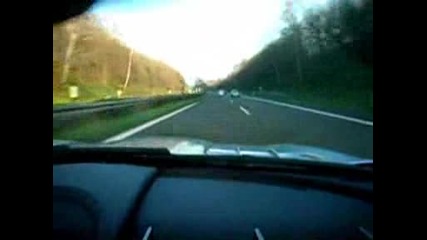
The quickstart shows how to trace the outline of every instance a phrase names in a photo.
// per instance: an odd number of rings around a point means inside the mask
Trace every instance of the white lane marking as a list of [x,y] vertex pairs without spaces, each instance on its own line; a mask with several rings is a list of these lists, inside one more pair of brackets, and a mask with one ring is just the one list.
[[240,106],[240,110],[244,112],[246,115],[250,115],[250,112],[246,109],[244,107]]
[[373,235],[368,231],[362,227],[359,227],[359,230],[366,236],[370,239],[373,239]]
[[148,240],[152,231],[152,227],[150,226],[146,231],[144,235],[142,240]]
[[137,133],[146,129],[167,119],[172,117],[195,106],[200,102],[196,102],[191,104],[190,104],[172,112],[162,116],[158,118],[131,129],[114,136],[107,139],[102,142],[107,143],[108,143],[125,139],[126,138]]
[[255,230],[255,234],[257,239],[260,240],[264,240],[264,238],[261,232],[258,228],[253,229]]
[[245,96],[245,98],[257,101],[259,101],[276,105],[283,106],[300,110],[318,114],[331,117],[349,121],[365,125],[372,126],[373,126],[373,122],[345,116],[337,114],[322,111],[308,108],[295,105],[282,102],[279,102],[271,100],[255,97],[253,97]]

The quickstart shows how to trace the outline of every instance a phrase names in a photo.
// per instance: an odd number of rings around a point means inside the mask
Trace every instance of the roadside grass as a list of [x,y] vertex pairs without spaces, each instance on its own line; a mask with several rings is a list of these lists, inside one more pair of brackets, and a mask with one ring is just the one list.
[[137,126],[187,105],[197,101],[199,98],[194,98],[165,104],[145,111],[129,113],[119,117],[97,118],[86,121],[76,126],[59,130],[53,132],[53,139],[68,140],[73,140],[85,142],[98,142],[120,133],[129,129]]
[[[243,90],[247,90],[252,94],[261,97],[325,111],[368,120],[373,120],[373,70],[372,66],[350,56],[347,51],[338,48],[323,51],[315,55],[301,57],[301,72],[299,75],[296,67],[295,62],[289,55],[284,54],[273,57],[271,54],[274,49],[270,52],[266,51],[262,54],[249,65],[234,76],[229,83],[230,86]],[[276,71],[271,65],[272,58],[275,59]]]
[[290,90],[277,92],[253,92],[252,95],[268,99],[284,102],[301,106],[330,112],[368,120],[373,120],[373,96],[372,91],[365,90],[353,91],[322,91],[318,89],[315,91],[302,89],[296,90]]

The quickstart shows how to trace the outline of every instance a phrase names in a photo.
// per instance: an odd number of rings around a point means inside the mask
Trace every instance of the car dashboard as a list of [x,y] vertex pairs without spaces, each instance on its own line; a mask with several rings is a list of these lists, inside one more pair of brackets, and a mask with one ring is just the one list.
[[72,164],[53,164],[53,231],[55,239],[267,239],[372,239],[373,223],[373,207],[371,199],[359,195],[342,194],[338,191],[332,191],[291,180],[279,173],[244,171],[233,169],[171,167],[167,168],[150,167],[127,164],[93,163],[76,163]]

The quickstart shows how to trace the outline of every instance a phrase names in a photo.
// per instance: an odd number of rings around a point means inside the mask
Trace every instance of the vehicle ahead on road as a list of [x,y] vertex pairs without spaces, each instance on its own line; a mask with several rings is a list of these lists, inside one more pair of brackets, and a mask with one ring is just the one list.
[[220,89],[219,91],[218,89],[218,95],[220,96],[224,96],[226,93],[224,89]]
[[[53,219],[53,229],[56,239],[72,236],[77,239],[284,239],[369,239],[373,234],[373,183],[372,160],[359,158],[329,150],[312,147],[293,145],[248,146],[235,144],[221,144],[196,139],[161,137],[143,137],[135,139],[112,142],[108,144],[93,144],[68,141],[53,141]],[[233,224],[224,224],[225,218]]]
[[230,91],[230,96],[234,98],[236,98],[240,97],[240,93],[237,91],[239,90],[233,89]]

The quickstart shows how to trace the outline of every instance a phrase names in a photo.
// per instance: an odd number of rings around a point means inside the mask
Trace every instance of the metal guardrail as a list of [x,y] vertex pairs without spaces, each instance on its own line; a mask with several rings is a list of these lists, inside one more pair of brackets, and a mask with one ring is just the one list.
[[53,110],[53,130],[77,124],[82,121],[98,118],[101,118],[113,116],[132,111],[140,111],[173,101],[188,99],[199,96],[201,94],[186,94],[184,95],[173,95],[159,96],[148,98],[142,98],[134,99],[103,102],[82,104],[75,104],[68,106],[55,107]]
[[147,98],[134,98],[130,99],[127,99],[108,101],[89,103],[83,103],[73,104],[62,106],[54,106],[53,109],[53,113],[67,112],[71,111],[75,111],[87,109],[92,109],[110,106],[116,106],[139,102],[147,100]]
[[63,106],[54,106],[53,109],[53,113],[59,113],[64,112],[77,111],[91,109],[103,108],[104,107],[119,106],[123,105],[124,106],[130,104],[134,104],[146,102],[150,102],[158,100],[174,99],[191,96],[196,95],[194,94],[186,94],[184,95],[162,95],[154,97],[148,98],[135,98],[125,99],[109,100],[101,102],[71,104]]

